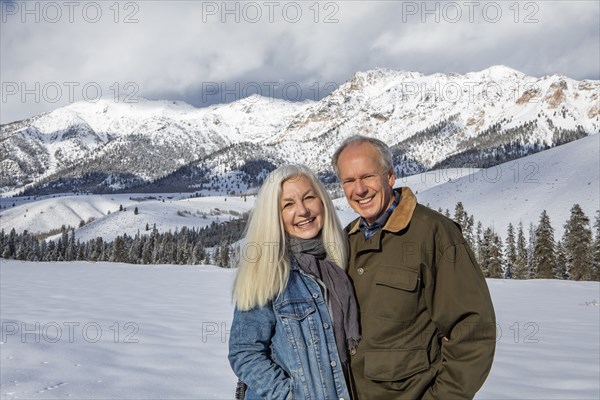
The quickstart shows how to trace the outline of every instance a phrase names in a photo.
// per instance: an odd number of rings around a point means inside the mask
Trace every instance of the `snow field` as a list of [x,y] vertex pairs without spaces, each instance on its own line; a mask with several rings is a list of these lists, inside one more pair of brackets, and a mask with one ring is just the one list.
[[[219,400],[232,399],[236,380],[227,362],[227,342],[232,316],[231,289],[235,271],[208,266],[150,266],[104,263],[37,263],[3,260],[0,264],[2,339],[0,343],[2,373],[0,391],[1,399],[186,399]],[[477,395],[477,399],[596,399],[600,397],[600,284],[596,282],[580,282],[545,280],[514,281],[488,279],[496,312],[498,340],[495,361],[487,382]]]

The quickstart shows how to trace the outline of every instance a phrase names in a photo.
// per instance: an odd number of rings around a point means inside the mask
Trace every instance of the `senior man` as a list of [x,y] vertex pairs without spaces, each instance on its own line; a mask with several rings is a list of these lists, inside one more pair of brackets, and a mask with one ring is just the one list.
[[495,314],[486,281],[457,224],[437,212],[417,203],[415,195],[406,187],[394,189],[395,178],[391,151],[383,141],[362,136],[353,136],[344,141],[334,154],[333,163],[349,204],[360,216],[346,227],[350,243],[349,273],[354,285],[361,312],[362,339],[351,359],[351,365],[356,397],[361,400],[437,399],[471,399],[483,384],[491,368],[496,344]]

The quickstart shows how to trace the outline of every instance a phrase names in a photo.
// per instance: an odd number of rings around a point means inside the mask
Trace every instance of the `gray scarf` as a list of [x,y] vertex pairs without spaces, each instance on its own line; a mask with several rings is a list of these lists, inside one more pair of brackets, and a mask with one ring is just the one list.
[[321,280],[329,293],[329,301],[332,317],[335,338],[340,360],[344,365],[348,365],[348,351],[354,349],[360,339],[359,314],[357,303],[353,286],[346,272],[334,263],[325,259],[326,255],[325,248],[320,234],[312,239],[301,239],[287,235],[289,249],[303,271]]

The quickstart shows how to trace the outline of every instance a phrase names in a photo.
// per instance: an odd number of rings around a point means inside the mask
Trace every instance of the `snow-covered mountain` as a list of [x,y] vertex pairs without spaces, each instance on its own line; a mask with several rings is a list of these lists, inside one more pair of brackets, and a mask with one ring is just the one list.
[[532,77],[504,66],[495,66],[482,71],[464,74],[426,74],[379,69],[358,73],[321,101],[289,102],[255,95],[232,103],[199,109],[180,102],[141,100],[137,103],[118,103],[104,99],[94,103],[79,102],[36,117],[1,126],[0,139],[0,186],[6,195],[27,187],[45,185],[54,189],[105,190],[136,187],[144,191],[145,185],[162,178],[153,190],[162,191],[178,181],[177,190],[215,189],[226,193],[242,191],[256,184],[256,177],[274,166],[287,162],[300,162],[324,173],[330,170],[329,161],[334,148],[344,138],[356,133],[379,137],[394,148],[398,172],[402,175],[417,173],[436,167],[458,167],[466,165],[485,167],[574,140],[600,131],[600,81],[578,81],[559,75]]
[[[515,226],[522,222],[526,230],[530,222],[537,226],[541,211],[545,209],[555,230],[555,239],[562,237],[564,224],[568,218],[573,204],[578,203],[592,222],[600,203],[600,135],[592,135],[555,148],[485,169],[464,168],[434,170],[396,180],[396,186],[409,186],[415,193],[419,202],[435,209],[449,209],[453,215],[456,202],[462,202],[467,212],[486,227],[491,227],[503,237],[509,222]],[[236,218],[253,207],[255,196],[218,196],[191,198],[185,194],[159,194],[153,195],[131,194],[105,194],[36,198],[0,198],[0,224],[7,234],[13,227],[17,232],[46,233],[56,231],[63,225],[75,227],[76,238],[86,241],[100,236],[108,242],[123,233],[133,237],[137,232],[146,233],[146,227],[156,226],[160,232],[180,230],[183,226],[198,228]],[[334,199],[338,215],[344,225],[356,217],[344,198]],[[118,212],[122,205],[127,211]],[[82,221],[86,224],[78,227]]]

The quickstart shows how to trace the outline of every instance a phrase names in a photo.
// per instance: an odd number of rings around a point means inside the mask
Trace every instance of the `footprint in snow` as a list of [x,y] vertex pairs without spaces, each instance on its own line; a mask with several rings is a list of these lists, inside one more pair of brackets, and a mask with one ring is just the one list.
[[50,385],[41,390],[40,390],[36,393],[41,393],[59,388],[67,384],[66,382],[54,383],[51,382]]

